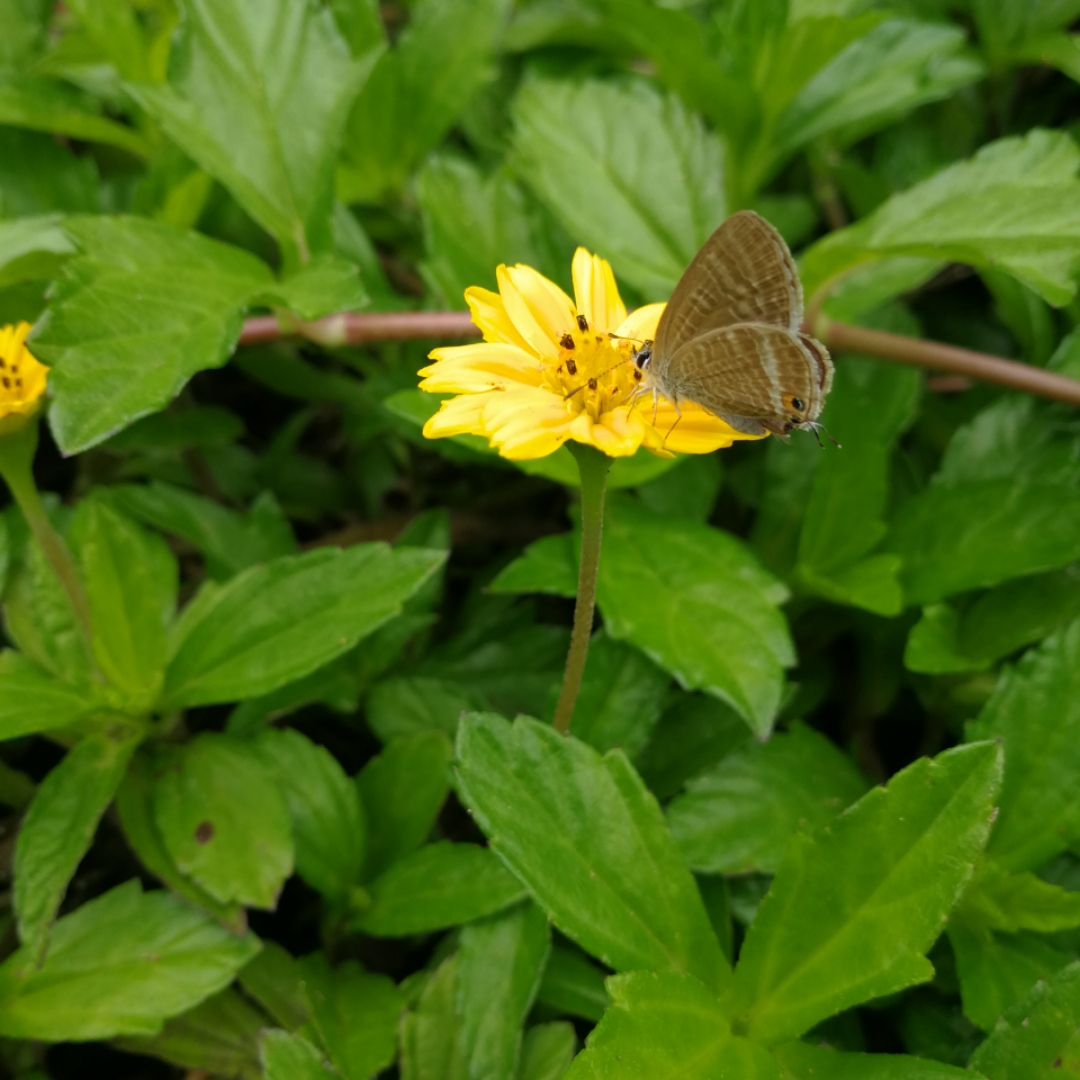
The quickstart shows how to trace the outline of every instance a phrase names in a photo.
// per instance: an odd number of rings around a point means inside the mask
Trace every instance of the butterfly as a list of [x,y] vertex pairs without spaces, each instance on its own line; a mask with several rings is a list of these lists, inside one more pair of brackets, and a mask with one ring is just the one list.
[[677,407],[680,400],[694,402],[744,434],[786,436],[792,429],[814,427],[832,383],[833,365],[825,346],[800,330],[803,316],[802,288],[791,253],[777,230],[753,211],[740,211],[726,219],[703,245],[679,281],[659,321],[656,337],[631,355],[640,376],[639,394],[663,395]]

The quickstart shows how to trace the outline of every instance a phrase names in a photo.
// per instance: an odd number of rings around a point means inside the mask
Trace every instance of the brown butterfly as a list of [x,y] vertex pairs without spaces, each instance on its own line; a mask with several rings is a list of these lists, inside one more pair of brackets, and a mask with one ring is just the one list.
[[833,366],[825,346],[800,330],[803,314],[802,290],[792,256],[778,231],[752,211],[739,211],[721,224],[705,243],[682,276],[659,321],[656,338],[634,352],[633,359],[642,375],[640,392],[664,396],[677,407],[680,399],[694,402],[745,434],[763,435],[771,432],[784,438],[791,429],[814,427],[832,383]]

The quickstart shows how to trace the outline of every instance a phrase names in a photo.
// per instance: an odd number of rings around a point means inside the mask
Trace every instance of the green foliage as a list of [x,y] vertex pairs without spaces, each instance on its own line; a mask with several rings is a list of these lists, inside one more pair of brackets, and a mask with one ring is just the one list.
[[[730,212],[751,207],[775,224],[796,256],[811,331],[836,341],[835,322],[961,347],[1080,379],[1079,0],[67,0],[0,0],[0,323],[33,322],[30,350],[50,368],[35,470],[44,506],[15,477],[0,495],[0,1071],[16,1080],[143,1075],[150,1066],[242,1080],[623,1080],[1047,1080],[1080,1072],[1080,431],[1073,406],[947,375],[839,350],[821,429],[690,456],[642,451],[612,462],[589,644],[569,734],[554,730],[578,585],[583,490],[572,451],[512,462],[474,433],[429,441],[421,431],[445,398],[416,388],[430,351],[471,339],[382,339],[389,315],[405,323],[499,288],[498,266],[530,265],[571,295],[576,247],[609,259],[628,309],[667,299],[701,243]],[[0,467],[30,444],[0,415]]]

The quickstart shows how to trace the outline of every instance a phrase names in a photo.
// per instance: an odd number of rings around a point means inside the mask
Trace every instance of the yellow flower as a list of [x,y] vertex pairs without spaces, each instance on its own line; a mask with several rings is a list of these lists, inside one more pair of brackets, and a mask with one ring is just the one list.
[[46,388],[48,369],[37,360],[25,346],[25,340],[32,328],[31,323],[21,322],[0,328],[0,432],[12,424],[4,425],[4,421],[10,417],[29,417],[37,411]]
[[631,456],[642,446],[665,457],[674,452],[707,453],[748,437],[693,403],[680,401],[681,419],[669,401],[633,396],[638,383],[631,353],[654,335],[665,304],[650,304],[627,315],[608,262],[579,248],[573,258],[574,303],[559,287],[527,265],[497,268],[498,293],[474,286],[464,294],[485,342],[433,350],[429,357],[436,362],[420,370],[422,390],[455,394],[424,426],[424,434],[430,439],[468,433],[486,436],[504,457],[521,460],[548,456],[569,440],[590,444],[612,457]]

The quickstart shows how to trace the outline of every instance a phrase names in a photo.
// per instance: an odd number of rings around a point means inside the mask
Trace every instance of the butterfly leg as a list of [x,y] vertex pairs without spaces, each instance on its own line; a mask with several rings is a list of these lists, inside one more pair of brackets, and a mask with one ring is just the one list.
[[683,416],[678,404],[677,396],[673,396],[671,400],[677,414],[677,418],[673,423],[664,437],[664,442],[665,444],[679,422],[682,420]]

